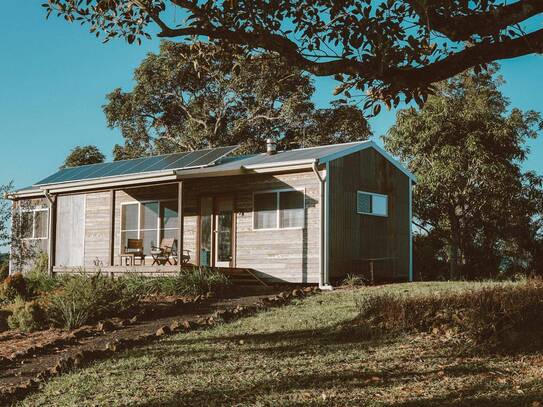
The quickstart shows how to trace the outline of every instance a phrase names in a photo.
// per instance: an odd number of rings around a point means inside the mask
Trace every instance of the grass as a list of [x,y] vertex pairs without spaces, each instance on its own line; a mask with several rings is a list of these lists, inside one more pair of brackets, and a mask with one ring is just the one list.
[[263,312],[251,317],[205,330],[172,336],[146,347],[126,351],[113,358],[57,378],[44,385],[43,389],[20,403],[24,406],[46,405],[67,406],[121,405],[142,406],[179,406],[259,405],[264,406],[321,405],[409,406],[527,405],[543,399],[543,353],[500,355],[463,355],[428,334],[412,333],[394,337],[368,338],[367,332],[352,323],[358,318],[357,300],[369,293],[383,292],[425,294],[473,287],[474,283],[416,283],[353,289],[320,294],[284,307]]

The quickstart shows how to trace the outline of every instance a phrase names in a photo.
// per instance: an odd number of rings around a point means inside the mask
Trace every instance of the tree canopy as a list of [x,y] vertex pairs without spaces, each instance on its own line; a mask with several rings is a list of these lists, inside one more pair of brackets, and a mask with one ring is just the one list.
[[364,91],[374,99],[383,99],[388,104],[398,105],[402,92],[407,99],[414,98],[421,101],[425,98],[431,84],[451,77],[471,67],[482,67],[495,60],[543,52],[543,29],[531,29],[526,20],[543,13],[543,2],[539,0],[519,0],[513,3],[502,0],[341,0],[256,1],[248,0],[214,1],[181,0],[49,0],[43,4],[49,17],[53,12],[69,21],[79,21],[106,41],[115,37],[124,37],[130,43],[139,42],[155,34],[164,38],[202,38],[238,44],[251,49],[262,49],[276,53],[287,60],[289,65],[319,76],[334,76],[343,83],[339,89],[347,94],[355,90]]
[[102,153],[96,146],[92,145],[88,145],[86,146],[77,146],[72,149],[66,158],[61,168],[73,167],[90,164],[102,163],[105,161],[105,157]]
[[488,276],[507,265],[524,268],[533,260],[534,250],[541,228],[542,207],[543,203],[542,178],[531,172],[525,172],[520,168],[528,153],[525,143],[527,139],[534,138],[543,126],[540,114],[533,111],[524,112],[516,108],[509,110],[509,102],[498,90],[502,80],[494,75],[494,68],[487,73],[478,75],[471,71],[439,84],[437,93],[419,110],[411,108],[398,112],[396,123],[384,138],[386,148],[401,158],[417,176],[413,206],[415,222],[432,237],[442,241],[443,256],[448,259],[453,277],[463,271],[472,277]]
[[243,147],[239,152],[256,152],[265,148],[265,139],[272,137],[284,147],[292,148],[366,139],[371,132],[362,111],[353,106],[338,104],[326,109],[317,109],[310,99],[315,91],[311,78],[300,70],[292,67],[282,59],[268,53],[250,54],[237,47],[224,47],[198,42],[190,45],[165,41],[161,45],[159,54],[149,54],[135,71],[135,86],[131,91],[115,90],[108,95],[104,110],[110,127],[120,129],[125,143],[114,147],[114,159],[136,158],[145,155],[169,153],[212,147],[239,144]]

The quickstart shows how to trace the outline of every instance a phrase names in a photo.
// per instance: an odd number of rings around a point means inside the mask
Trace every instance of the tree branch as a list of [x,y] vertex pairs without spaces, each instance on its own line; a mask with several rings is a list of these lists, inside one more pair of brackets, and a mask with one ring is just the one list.
[[520,0],[515,3],[501,6],[486,12],[479,12],[463,16],[456,16],[446,15],[447,7],[448,2],[441,0],[435,0],[427,2],[423,4],[417,0],[407,0],[424,22],[428,23],[430,29],[437,31],[445,35],[450,39],[454,41],[462,41],[470,39],[471,36],[476,35],[485,36],[495,34],[506,27],[520,23],[531,17],[543,12],[543,1],[539,0]]

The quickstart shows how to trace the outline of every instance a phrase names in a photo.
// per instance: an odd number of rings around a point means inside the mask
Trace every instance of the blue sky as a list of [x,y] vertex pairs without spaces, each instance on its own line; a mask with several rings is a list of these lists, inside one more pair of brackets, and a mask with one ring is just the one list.
[[[0,185],[12,180],[17,187],[27,186],[55,171],[73,146],[78,145],[95,144],[109,156],[113,145],[122,140],[118,132],[108,129],[101,109],[107,93],[117,87],[131,88],[133,70],[148,52],[157,50],[158,41],[146,43],[142,46],[130,46],[120,40],[104,44],[89,33],[87,29],[76,24],[68,24],[56,17],[46,20],[39,1],[3,0],[3,12],[0,16],[0,54],[2,58],[0,65],[0,134],[1,146],[0,169]],[[543,56],[530,56],[502,62],[502,73],[507,83],[502,89],[514,106],[524,109],[543,110]],[[543,175],[543,137],[530,143],[532,152],[525,167]],[[318,105],[326,106],[331,97],[334,84],[331,79],[317,79],[315,101]],[[385,112],[370,121],[376,137],[383,134],[394,121],[394,112]]]

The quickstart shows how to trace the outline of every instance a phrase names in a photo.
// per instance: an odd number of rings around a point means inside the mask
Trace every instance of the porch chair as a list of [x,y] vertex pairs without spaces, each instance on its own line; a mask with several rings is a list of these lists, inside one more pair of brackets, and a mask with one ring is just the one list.
[[121,262],[121,265],[124,265],[124,260],[126,260],[127,265],[135,266],[135,260],[139,259],[141,265],[145,265],[145,255],[143,251],[143,246],[144,244],[142,239],[127,239],[127,243],[126,246],[122,247],[120,258]]
[[[176,249],[175,251],[174,248],[177,244],[177,240],[173,238],[163,238],[159,247],[153,246],[151,251],[151,255],[153,258],[153,264],[164,265],[168,264],[172,265],[178,265]],[[190,250],[183,250],[182,263],[183,265],[188,263],[190,259]],[[173,264],[172,264],[171,260],[173,260]]]

